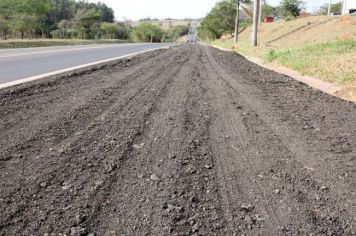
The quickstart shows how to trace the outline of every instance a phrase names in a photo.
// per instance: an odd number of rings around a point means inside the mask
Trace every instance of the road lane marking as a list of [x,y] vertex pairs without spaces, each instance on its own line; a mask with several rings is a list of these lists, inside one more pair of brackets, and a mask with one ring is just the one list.
[[[12,53],[0,55],[0,58],[7,58],[12,57],[25,56],[38,55],[54,53],[61,52],[71,52],[83,50],[97,49],[104,48],[113,47],[117,47],[130,46],[134,44],[120,44],[116,45],[112,44],[114,45],[97,46],[91,47],[78,48],[64,49],[51,50],[47,51],[31,52],[25,53],[27,52],[17,53]],[[145,44],[138,44],[141,45],[147,45]]]
[[109,62],[126,58],[138,55],[144,53],[161,49],[168,49],[172,46],[162,46],[162,47],[151,49],[146,50],[117,57],[103,60],[85,64],[80,65],[64,69],[51,72],[26,78],[1,84],[0,85],[0,89],[28,82],[33,81],[44,78],[60,74],[83,68],[100,64]]

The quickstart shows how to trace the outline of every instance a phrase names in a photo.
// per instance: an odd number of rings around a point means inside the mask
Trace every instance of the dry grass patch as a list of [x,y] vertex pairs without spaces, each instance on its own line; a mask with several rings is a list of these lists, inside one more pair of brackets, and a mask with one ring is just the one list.
[[214,45],[234,50],[245,55],[260,58],[267,62],[271,62],[285,66],[298,71],[305,75],[316,77],[327,81],[345,85],[356,79],[356,66],[354,65],[356,52],[356,16],[317,16],[288,21],[282,21],[261,24],[259,28],[259,44],[256,48],[251,46],[251,27],[243,31],[239,36],[239,42],[234,47],[232,39],[223,39],[213,42]]
[[336,82],[340,84],[344,84],[356,79],[356,69],[355,65],[356,53],[356,40],[337,40],[324,43],[318,43],[310,44],[300,47],[296,47],[288,49],[270,49],[263,58],[267,62],[272,62],[283,65],[298,71],[305,75],[309,75],[315,77],[331,82]]

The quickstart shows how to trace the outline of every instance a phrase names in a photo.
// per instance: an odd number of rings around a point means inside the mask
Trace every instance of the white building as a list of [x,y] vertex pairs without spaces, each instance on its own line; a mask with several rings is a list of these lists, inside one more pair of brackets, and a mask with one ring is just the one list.
[[343,15],[348,14],[352,14],[350,13],[356,12],[356,0],[343,0],[343,8],[342,13]]

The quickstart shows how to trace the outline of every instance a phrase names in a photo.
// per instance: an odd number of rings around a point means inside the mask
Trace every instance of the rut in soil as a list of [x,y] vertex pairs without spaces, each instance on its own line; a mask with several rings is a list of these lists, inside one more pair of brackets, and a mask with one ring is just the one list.
[[199,45],[184,45],[151,52],[131,58],[46,79],[0,90],[0,206],[0,235],[41,235],[45,234],[82,235],[93,233],[100,235],[281,235],[315,234],[356,235],[356,196],[351,189],[355,189],[356,105],[312,89],[290,78],[254,65],[238,55]]

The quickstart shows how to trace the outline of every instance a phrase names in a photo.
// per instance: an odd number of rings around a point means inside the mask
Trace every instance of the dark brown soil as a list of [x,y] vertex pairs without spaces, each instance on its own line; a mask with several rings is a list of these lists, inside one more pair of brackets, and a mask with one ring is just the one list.
[[290,78],[254,65],[237,54],[197,45],[185,45],[148,53],[132,58],[10,88],[0,90],[0,235],[279,235],[356,235],[356,105],[314,90]]

